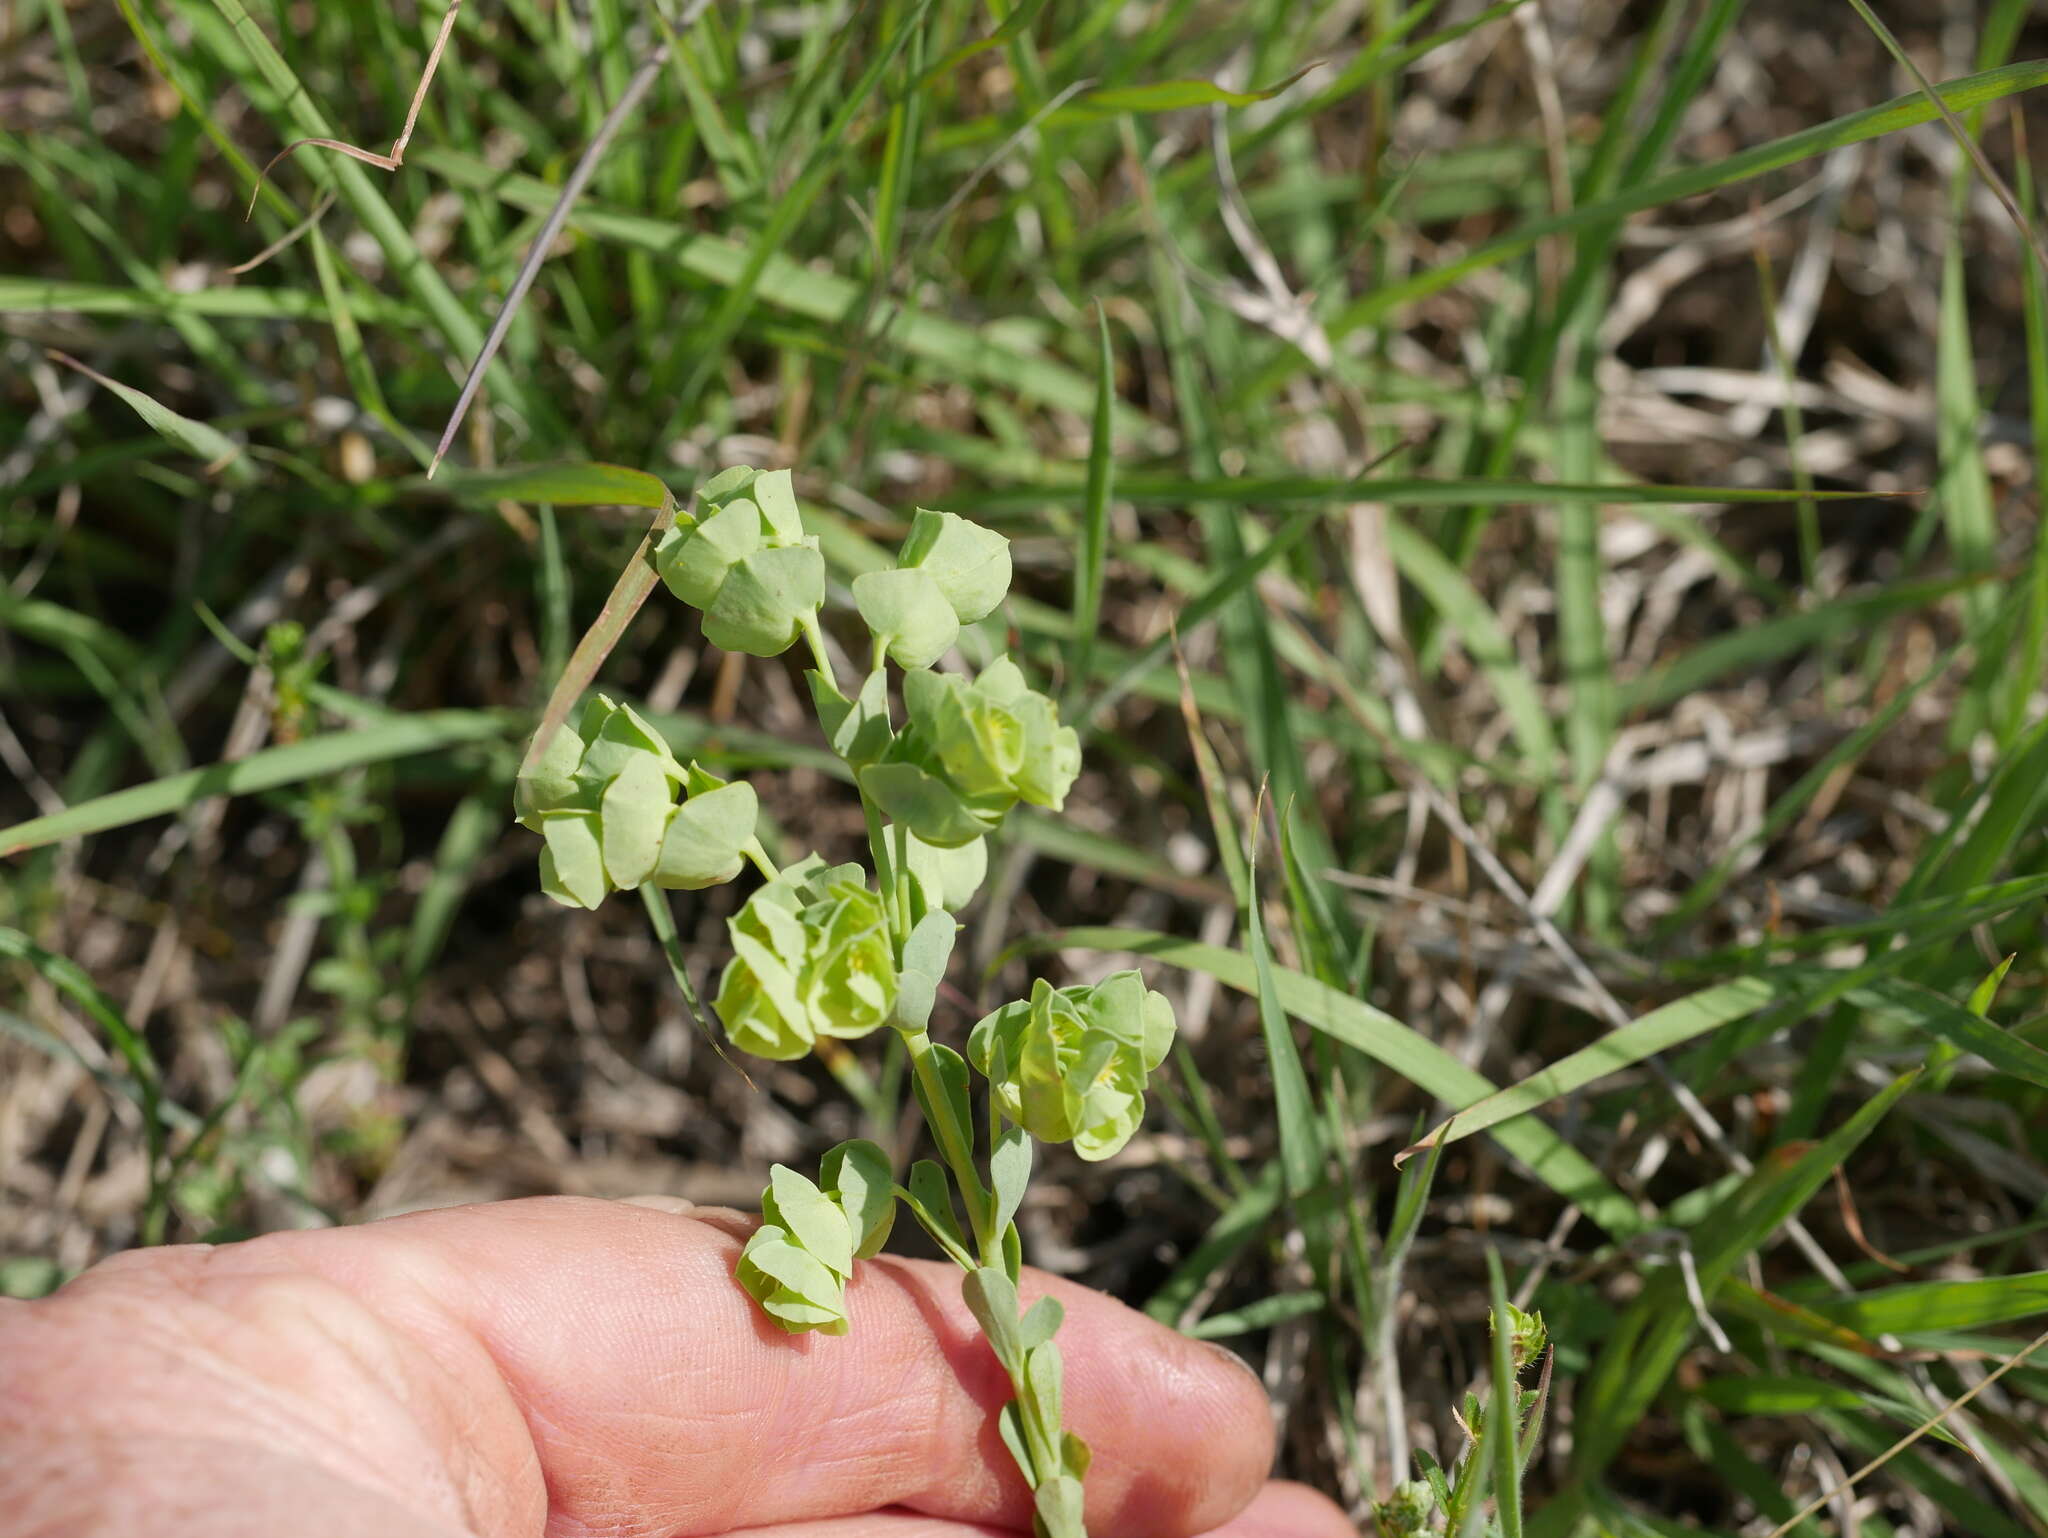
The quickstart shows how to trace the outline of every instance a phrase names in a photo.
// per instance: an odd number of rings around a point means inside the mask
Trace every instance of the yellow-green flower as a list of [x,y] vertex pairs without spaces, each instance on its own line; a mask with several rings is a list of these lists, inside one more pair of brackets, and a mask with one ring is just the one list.
[[728,925],[736,954],[724,973],[714,1007],[734,1044],[749,1053],[779,1061],[806,1056],[819,1037],[858,1038],[886,1024],[895,1005],[899,980],[883,906],[857,864],[827,868],[814,854],[761,887]]
[[1056,989],[1042,979],[1035,982],[1030,1000],[1011,1003],[980,1020],[969,1036],[968,1058],[990,1080],[1000,1112],[1042,1142],[1071,1142],[1083,1160],[1105,1159],[1125,1145],[1142,1120],[1146,1079],[1164,1061],[1176,1029],[1172,1009],[1163,995],[1148,989],[1137,971],[1122,971],[1093,986]]
[[1079,772],[1080,748],[1077,732],[1060,723],[1052,700],[1026,686],[1020,669],[1006,657],[991,664],[972,683],[957,675],[912,671],[903,681],[907,723],[882,760],[859,769],[860,785],[886,814],[935,847],[958,848],[993,830],[1019,800],[1058,811]]

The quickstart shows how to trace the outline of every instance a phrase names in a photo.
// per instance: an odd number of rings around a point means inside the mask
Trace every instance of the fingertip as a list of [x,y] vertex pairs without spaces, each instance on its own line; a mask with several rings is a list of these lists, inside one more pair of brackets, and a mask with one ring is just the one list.
[[684,1197],[654,1194],[632,1196],[620,1199],[621,1205],[647,1209],[680,1216],[692,1213],[696,1208],[696,1203]]
[[1217,1538],[1358,1538],[1359,1530],[1336,1503],[1321,1492],[1300,1483],[1278,1480],[1269,1482],[1240,1517],[1227,1526]]

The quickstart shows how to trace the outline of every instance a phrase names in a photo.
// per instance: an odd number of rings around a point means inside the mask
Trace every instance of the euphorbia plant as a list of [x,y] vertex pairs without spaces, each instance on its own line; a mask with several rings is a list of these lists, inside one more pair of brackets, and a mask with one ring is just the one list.
[[[1124,1146],[1141,1122],[1147,1077],[1165,1058],[1176,1026],[1169,1003],[1130,971],[1086,987],[1055,988],[1044,981],[971,1027],[964,1054],[933,1039],[929,1027],[963,907],[986,874],[986,838],[1018,802],[1059,811],[1080,769],[1079,737],[1006,656],[970,676],[936,669],[963,632],[1001,604],[1012,578],[1007,539],[950,513],[918,510],[893,567],[856,577],[851,596],[872,641],[870,669],[849,692],[834,673],[819,616],[826,590],[818,540],[804,533],[788,472],[739,468],[712,477],[689,513],[668,507],[565,677],[517,780],[517,818],[542,836],[541,884],[556,901],[592,909],[614,891],[640,888],[666,941],[673,937],[659,888],[700,888],[735,879],[748,863],[765,879],[728,923],[732,950],[711,1006],[734,1047],[770,1060],[801,1059],[827,1038],[845,1041],[893,1028],[907,1047],[916,1097],[939,1157],[915,1161],[901,1184],[875,1143],[849,1140],[826,1154],[815,1179],[777,1164],[762,1199],[763,1222],[742,1250],[735,1279],[785,1332],[846,1332],[845,1288],[857,1261],[880,1251],[900,1202],[963,1272],[963,1295],[1013,1385],[1000,1433],[1035,1495],[1038,1530],[1048,1538],[1080,1538],[1088,1447],[1062,1426],[1061,1307],[1050,1297],[1020,1308],[1021,1245],[1015,1224],[1038,1142],[1071,1143],[1083,1160],[1104,1160]],[[756,835],[755,791],[678,761],[658,732],[628,707],[597,694],[572,730],[562,718],[633,609],[653,585],[650,574],[700,613],[712,644],[769,658],[802,641],[813,664],[806,677],[823,734],[848,768],[865,812],[871,867],[811,855],[779,868]],[[977,1136],[972,1089],[979,1074],[985,1144]]]

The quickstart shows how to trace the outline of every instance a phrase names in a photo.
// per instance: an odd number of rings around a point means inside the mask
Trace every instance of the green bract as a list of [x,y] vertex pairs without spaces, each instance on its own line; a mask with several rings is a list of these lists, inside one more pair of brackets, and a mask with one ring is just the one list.
[[897,997],[898,978],[883,902],[867,887],[865,871],[853,864],[827,868],[814,854],[758,889],[728,925],[736,955],[725,971],[714,1007],[734,1044],[748,1053],[780,1061],[806,1056],[819,1037],[857,1038],[888,1022]]
[[949,512],[919,509],[899,554],[899,566],[927,572],[961,624],[974,623],[993,611],[1007,594],[1013,574],[1008,539]]
[[1052,700],[1026,686],[1021,671],[1006,657],[989,665],[972,684],[957,675],[913,671],[903,681],[908,723],[881,760],[858,771],[861,788],[882,810],[927,843],[940,848],[957,848],[993,830],[1019,800],[1057,811],[1080,769],[1080,747],[1077,732],[1060,724]]
[[1176,1028],[1171,1006],[1163,995],[1146,988],[1139,972],[1124,970],[1093,986],[1056,989],[1041,979],[1035,982],[1030,1000],[1014,1002],[983,1018],[970,1032],[968,1059],[989,1078],[1001,1113],[1043,1142],[1071,1142],[1083,1160],[1102,1160],[1122,1148],[1140,1124],[1146,1078],[1166,1058]]
[[960,626],[984,618],[1006,595],[1012,575],[1008,539],[950,513],[920,509],[902,548],[897,569],[863,574],[852,582],[855,601],[864,621],[892,660],[907,671],[930,667],[956,642]]
[[743,783],[730,784],[674,758],[663,738],[638,713],[599,694],[587,705],[578,728],[559,727],[540,759],[521,774],[515,787],[515,809],[520,823],[545,837],[541,868],[543,890],[562,903],[594,909],[611,892],[649,883],[668,888],[702,888],[732,879],[742,866],[745,848],[754,839],[757,805],[754,789]]
[[872,1143],[856,1140],[840,1144],[825,1155],[818,1184],[779,1163],[771,1167],[771,1181],[761,1200],[763,1222],[743,1249],[736,1272],[741,1285],[786,1332],[818,1331],[836,1335],[847,1331],[844,1290],[854,1260],[878,1253],[893,1224],[894,1194],[890,1166],[881,1149]]
[[780,654],[813,622],[824,597],[824,564],[816,536],[805,536],[787,470],[761,473],[737,466],[720,473],[699,490],[699,502],[712,510],[700,518],[681,514],[653,551],[654,566],[672,593],[703,613],[705,637],[720,648],[766,657]]

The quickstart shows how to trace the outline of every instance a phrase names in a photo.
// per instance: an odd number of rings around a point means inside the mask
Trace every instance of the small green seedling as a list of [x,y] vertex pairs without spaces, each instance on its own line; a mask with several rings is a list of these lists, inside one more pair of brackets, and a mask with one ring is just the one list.
[[[803,640],[816,666],[806,674],[817,716],[832,749],[848,766],[865,810],[872,864],[828,864],[817,853],[779,868],[756,835],[756,792],[676,759],[659,733],[629,707],[596,694],[573,729],[553,707],[517,781],[517,820],[542,836],[541,885],[556,901],[588,909],[629,888],[700,888],[733,880],[750,863],[765,880],[728,924],[732,953],[711,1006],[734,1047],[781,1062],[889,1027],[901,1034],[939,1161],[919,1160],[898,1185],[885,1153],[871,1141],[846,1141],[827,1153],[815,1179],[776,1165],[736,1280],[784,1331],[845,1334],[854,1263],[880,1252],[900,1202],[963,1272],[963,1294],[1014,1388],[998,1429],[1033,1492],[1042,1538],[1085,1538],[1081,1491],[1090,1451],[1062,1425],[1058,1303],[1020,1307],[1021,1242],[1015,1225],[1038,1143],[1071,1143],[1082,1159],[1104,1160],[1126,1145],[1142,1119],[1147,1080],[1170,1050],[1176,1024],[1169,1002],[1130,970],[1086,987],[1055,988],[1043,981],[971,1028],[964,1056],[927,1032],[964,906],[987,873],[986,838],[1019,802],[1058,812],[1080,769],[1079,737],[1012,661],[1000,657],[972,677],[934,670],[968,626],[988,616],[1009,592],[1008,540],[950,513],[918,510],[893,568],[856,577],[851,596],[873,642],[870,670],[851,693],[841,692],[818,617],[827,593],[817,538],[805,535],[788,472],[730,468],[712,478],[646,551],[661,584],[702,615],[706,639],[725,649],[771,658]],[[970,1086],[978,1073],[986,1103],[987,1154],[979,1158]],[[898,669],[902,720],[891,709],[889,665]]]

